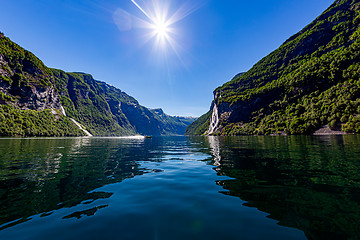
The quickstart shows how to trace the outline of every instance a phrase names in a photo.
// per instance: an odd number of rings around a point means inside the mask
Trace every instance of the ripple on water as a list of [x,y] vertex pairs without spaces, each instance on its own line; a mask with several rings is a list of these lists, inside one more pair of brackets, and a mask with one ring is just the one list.
[[[337,228],[337,236],[358,236],[353,227],[360,212],[359,202],[354,193],[359,192],[359,158],[356,154],[360,140],[344,137],[340,139],[302,138],[256,138],[218,138],[154,137],[150,139],[115,138],[59,139],[0,139],[0,200],[0,239],[236,239],[306,239],[305,235],[322,239],[320,233],[326,235],[322,225],[329,229]],[[336,212],[332,210],[340,202],[342,209]],[[339,218],[347,224],[331,224]],[[336,216],[330,221],[329,215]]]

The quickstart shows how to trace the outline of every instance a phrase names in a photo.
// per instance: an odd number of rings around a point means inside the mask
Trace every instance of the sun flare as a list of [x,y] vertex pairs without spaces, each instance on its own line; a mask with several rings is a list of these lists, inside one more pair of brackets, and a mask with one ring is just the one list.
[[165,36],[169,31],[168,25],[167,27],[166,24],[162,22],[158,22],[160,23],[154,24],[154,31],[156,35],[161,36]]
[[170,31],[170,29],[168,25],[164,22],[157,22],[152,26],[153,28],[154,34],[159,37],[164,38],[165,36],[165,39]]
[[128,31],[136,28],[145,29],[141,38],[144,43],[152,41],[154,43],[153,50],[157,53],[168,53],[170,49],[180,58],[179,52],[183,47],[178,43],[177,38],[181,37],[180,35],[181,31],[179,31],[177,23],[179,22],[201,7],[203,0],[197,0],[195,4],[193,0],[183,0],[175,5],[173,1],[165,0],[127,0],[132,2],[133,4],[139,11],[136,15],[128,12],[122,9],[118,9],[114,12],[113,19],[120,31]]
[[[160,0],[145,1],[139,0],[131,0],[132,3],[147,17],[147,21],[143,21],[144,27],[150,29],[149,39],[155,38],[155,43],[157,47],[164,48],[169,45],[174,49],[176,44],[174,38],[173,40],[174,30],[172,29],[172,25],[180,20],[185,17],[179,11],[175,11],[173,15],[169,14],[169,5],[164,2]],[[153,3],[148,5],[144,3]]]

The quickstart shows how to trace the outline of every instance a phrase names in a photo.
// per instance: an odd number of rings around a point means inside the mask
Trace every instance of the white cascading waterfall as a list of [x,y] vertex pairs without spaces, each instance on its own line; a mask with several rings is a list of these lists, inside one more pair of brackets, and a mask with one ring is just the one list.
[[218,128],[220,117],[219,119],[219,114],[217,105],[215,103],[214,105],[211,118],[210,122],[209,129],[207,132],[208,135],[210,135],[214,133]]

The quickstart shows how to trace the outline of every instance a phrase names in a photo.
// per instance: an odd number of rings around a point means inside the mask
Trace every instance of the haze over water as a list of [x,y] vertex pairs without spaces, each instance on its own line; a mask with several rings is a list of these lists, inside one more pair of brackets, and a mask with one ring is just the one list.
[[360,239],[360,173],[359,136],[330,136],[320,137],[300,136],[278,137],[155,137],[151,139],[119,138],[0,138],[0,239],[290,239]]

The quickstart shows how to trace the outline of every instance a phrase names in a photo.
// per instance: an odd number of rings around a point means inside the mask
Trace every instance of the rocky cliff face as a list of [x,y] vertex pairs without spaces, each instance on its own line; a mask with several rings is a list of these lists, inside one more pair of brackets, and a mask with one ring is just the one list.
[[214,103],[211,110],[212,114],[211,115],[209,127],[208,131],[204,134],[206,134],[210,135],[216,133],[214,132],[218,131],[220,122],[221,114],[220,116],[218,108],[216,104],[217,103]]
[[[2,118],[2,110],[6,116],[10,116],[12,112],[18,114],[19,119],[26,119],[28,114],[32,114],[31,110],[45,111],[44,116],[35,127],[41,129],[41,121],[48,125],[52,118],[61,130],[55,131],[46,131],[45,135],[56,135],[57,131],[60,135],[79,135],[79,129],[73,122],[81,124],[80,126],[88,131],[87,135],[132,135],[136,134],[155,135],[175,135],[184,134],[186,127],[196,119],[167,116],[161,109],[151,110],[139,104],[135,99],[119,89],[100,81],[95,80],[90,74],[80,73],[68,73],[60,70],[48,68],[30,52],[25,50],[0,33],[0,121]],[[15,127],[19,129],[13,132],[11,123],[3,121],[0,125],[0,135],[26,135],[30,133],[37,136],[38,131],[23,130],[33,123],[22,123]],[[11,106],[13,110],[9,110],[4,106]],[[70,129],[66,128],[66,124],[71,125]]]
[[2,34],[0,34],[0,136],[81,136],[85,134],[67,117],[66,117],[62,107],[60,97],[53,83],[54,79],[48,68],[38,59],[32,54],[11,41]]
[[221,91],[214,91],[214,100],[211,107],[211,112],[212,112],[208,131],[205,133],[208,135],[212,135],[220,131],[225,124],[247,121],[251,115],[252,109],[256,108],[261,100],[262,99],[258,98],[253,101],[246,104],[231,104],[227,102],[220,101],[221,97]]
[[320,16],[301,31],[288,39],[282,46],[262,59],[247,72],[236,76],[231,80],[214,91],[214,99],[211,109],[211,115],[207,114],[200,118],[188,128],[187,134],[245,135],[250,134],[310,134],[325,125],[329,125],[333,129],[341,129],[347,132],[360,132],[360,53],[360,0],[337,0]]
[[91,75],[83,73],[67,73],[60,70],[52,69],[55,79],[55,84],[61,95],[61,100],[67,114],[83,125],[94,135],[131,135],[135,134],[150,135],[184,135],[187,126],[196,119],[191,119],[184,122],[182,118],[169,116],[160,109],[152,110],[143,106],[134,98],[128,95],[123,91],[104,82],[95,80]]
[[2,34],[0,34],[0,91],[1,93],[0,104],[9,104],[19,109],[26,110],[38,110],[53,109],[60,110],[61,108],[60,98],[52,83],[52,76],[47,69],[44,64],[31,53],[23,49],[19,46],[11,41]]
[[7,96],[7,98],[0,99],[0,104],[7,104],[12,105],[17,108],[23,110],[39,110],[52,109],[61,110],[61,106],[59,94],[56,91],[52,86],[41,87],[31,86],[25,86],[15,87],[8,84],[4,82],[0,82],[0,92]]

